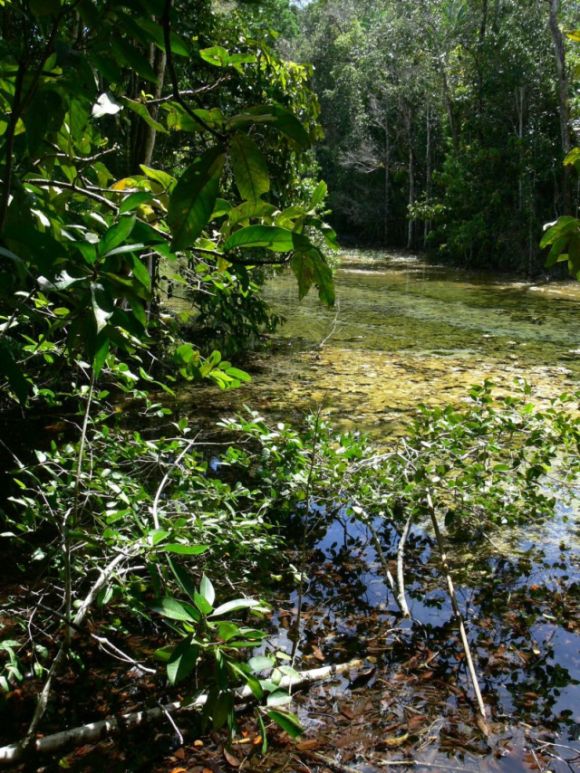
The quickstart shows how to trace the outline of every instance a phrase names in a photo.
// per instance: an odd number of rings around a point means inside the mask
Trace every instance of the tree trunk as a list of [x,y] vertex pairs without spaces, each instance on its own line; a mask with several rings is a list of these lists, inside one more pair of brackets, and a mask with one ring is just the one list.
[[[135,116],[135,121],[132,148],[131,174],[140,172],[140,165],[151,166],[157,134],[155,128],[147,124],[139,117]],[[152,45],[149,54],[149,61],[156,74],[157,82],[153,95],[156,100],[162,95],[166,65],[166,56],[165,52]],[[155,105],[148,108],[153,119],[157,120],[159,107]],[[134,93],[134,98],[139,99],[139,93]]]
[[412,138],[412,114],[409,107],[405,113],[405,119],[408,147],[408,206],[407,245],[407,249],[411,249],[413,245],[414,226],[414,222],[411,218],[409,209],[413,205],[415,198],[415,194],[414,163],[415,163]]
[[[430,104],[428,101],[426,109],[426,145],[425,164],[426,168],[425,191],[425,196],[426,202],[429,206],[431,195],[431,182],[432,172],[431,168],[432,164],[431,137],[431,115]],[[424,222],[423,246],[425,249],[430,226],[430,221],[426,219]]]
[[384,245],[388,246],[388,238],[389,230],[388,225],[390,201],[390,145],[389,130],[388,115],[386,112],[384,122],[384,132],[385,136],[384,155],[384,202],[383,225],[383,235]]
[[522,212],[523,206],[523,174],[524,176],[523,161],[524,156],[523,149],[524,108],[525,100],[525,86],[521,86],[516,89],[515,96],[517,116],[517,134],[519,141],[519,167],[518,180],[518,210]]
[[[555,57],[559,103],[559,111],[561,142],[562,151],[565,156],[571,150],[571,143],[569,121],[570,117],[568,99],[569,89],[568,76],[566,66],[563,36],[558,23],[558,17],[560,6],[560,0],[550,0],[549,11],[549,23]],[[565,166],[564,171],[562,196],[565,213],[570,210],[570,189],[569,168]]]

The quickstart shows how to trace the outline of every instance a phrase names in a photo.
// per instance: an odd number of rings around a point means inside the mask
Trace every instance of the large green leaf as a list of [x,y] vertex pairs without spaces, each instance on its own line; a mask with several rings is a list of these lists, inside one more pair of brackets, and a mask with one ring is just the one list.
[[294,114],[276,103],[270,105],[262,105],[249,108],[242,113],[232,117],[229,122],[229,126],[234,129],[257,124],[268,124],[275,127],[290,139],[297,143],[300,148],[305,149],[310,146],[310,138],[307,131]]
[[189,622],[198,622],[200,618],[199,612],[195,608],[188,604],[179,601],[172,597],[164,597],[152,608],[157,612],[163,616],[175,620]]
[[334,305],[335,296],[332,272],[322,254],[317,248],[312,246],[308,250],[298,251],[292,257],[290,265],[298,281],[299,298],[301,299],[306,295],[313,284],[317,287],[320,300],[330,306]]
[[243,227],[237,231],[228,238],[224,245],[224,251],[226,251],[241,247],[249,248],[262,247],[277,252],[288,252],[294,248],[293,235],[292,231],[287,229],[274,226],[258,225]]
[[230,146],[232,166],[237,187],[243,199],[251,201],[258,201],[263,194],[268,192],[270,188],[270,182],[266,160],[254,141],[247,134],[237,133],[233,138]]
[[277,724],[293,738],[297,737],[303,733],[304,731],[297,716],[290,712],[284,712],[272,709],[267,712],[269,718]]
[[[149,36],[153,39],[158,47],[165,51],[165,46],[164,31],[162,26],[150,19],[140,16],[135,19],[137,25],[147,32]],[[190,51],[186,42],[171,30],[170,37],[170,45],[172,53],[186,57],[190,56]]]
[[167,674],[169,683],[174,685],[186,678],[194,669],[199,657],[199,647],[191,642],[191,637],[187,637],[174,649],[167,663]]
[[244,609],[248,609],[259,606],[260,602],[253,599],[237,599],[225,603],[216,608],[211,615],[211,617],[216,617],[231,612],[238,611]]
[[131,233],[135,225],[136,220],[135,216],[122,216],[117,223],[107,230],[100,242],[98,248],[98,252],[101,257],[107,256],[110,252],[123,244]]
[[143,119],[150,127],[161,133],[168,133],[168,131],[163,125],[153,118],[145,104],[139,101],[125,97],[123,100],[124,104]]
[[167,219],[173,234],[172,249],[177,250],[192,246],[195,240],[200,234],[212,215],[218,194],[220,177],[223,169],[225,159],[223,151],[219,147],[214,147],[199,158],[186,170],[178,181],[170,197]]

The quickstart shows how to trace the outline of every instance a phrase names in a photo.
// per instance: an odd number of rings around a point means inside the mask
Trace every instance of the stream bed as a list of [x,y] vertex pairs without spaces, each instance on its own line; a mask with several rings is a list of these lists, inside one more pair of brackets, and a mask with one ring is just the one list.
[[[327,771],[323,761],[366,773],[411,767],[415,770],[526,771],[573,771],[580,764],[580,621],[578,615],[579,560],[578,501],[574,505],[559,503],[554,520],[543,525],[509,531],[477,545],[453,545],[452,569],[489,712],[491,734],[487,738],[475,718],[464,658],[429,531],[417,525],[409,536],[406,567],[412,622],[401,618],[387,588],[371,537],[364,525],[344,518],[327,522],[322,514],[310,513],[317,539],[308,556],[308,576],[299,635],[299,669],[365,658],[365,667],[297,695],[295,706],[307,733],[293,750],[279,750],[244,765],[250,770]],[[299,423],[307,412],[318,409],[336,427],[366,431],[381,445],[400,432],[418,403],[433,405],[463,401],[470,385],[490,378],[500,391],[512,389],[515,379],[528,381],[538,402],[578,387],[580,371],[580,288],[570,283],[530,284],[432,266],[411,256],[356,251],[343,256],[336,274],[338,304],[332,311],[323,307],[313,293],[299,304],[293,276],[279,275],[267,288],[268,300],[287,320],[273,340],[273,353],[252,355],[249,366],[253,383],[207,400],[198,386],[179,394],[179,408],[187,414],[192,404],[211,404],[210,420],[241,409],[246,404],[270,417]],[[277,600],[272,643],[290,651],[298,602],[297,594]],[[386,553],[395,546],[388,525],[382,525],[381,540]]]

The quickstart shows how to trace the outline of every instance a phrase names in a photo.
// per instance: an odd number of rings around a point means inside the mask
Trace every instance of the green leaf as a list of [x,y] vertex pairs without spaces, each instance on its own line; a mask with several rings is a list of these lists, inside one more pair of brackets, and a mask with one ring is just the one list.
[[134,255],[133,254],[131,262],[134,276],[147,290],[151,290],[151,278],[147,267],[142,262],[138,256]]
[[217,198],[219,183],[225,160],[225,156],[220,148],[214,147],[199,158],[186,170],[178,181],[170,197],[167,219],[173,235],[172,249],[177,250],[184,249],[192,245],[200,234],[212,215]]
[[191,622],[199,622],[200,618],[200,614],[195,608],[188,604],[183,603],[172,597],[167,596],[161,599],[159,603],[151,608],[155,611],[167,618],[180,621]]
[[94,376],[97,377],[102,369],[109,351],[110,345],[110,337],[103,332],[97,336],[95,352],[93,359],[93,368]]
[[292,257],[290,265],[298,281],[299,295],[300,300],[306,295],[313,284],[317,286],[320,300],[331,307],[335,301],[334,284],[331,270],[320,251],[316,247],[312,247],[305,252],[298,252]]
[[157,83],[157,76],[148,60],[135,48],[125,40],[119,37],[114,37],[111,42],[111,48],[113,56],[118,62],[135,71],[143,78],[153,83]]
[[25,403],[31,389],[31,385],[16,362],[8,346],[5,341],[0,341],[0,374],[4,375],[8,380],[10,387],[21,404]]
[[187,637],[174,649],[167,663],[167,673],[169,684],[174,685],[181,681],[191,674],[194,669],[199,657],[199,648],[196,644],[192,644],[192,637]]
[[[141,15],[135,18],[136,24],[148,33],[160,49],[165,51],[165,41],[163,27],[150,19],[148,19]],[[172,53],[186,57],[190,56],[190,51],[188,46],[185,41],[171,30],[170,39],[170,46]]]
[[157,182],[166,190],[170,190],[175,182],[175,178],[168,173],[162,170],[157,170],[142,164],[141,163],[140,168],[147,177]]
[[119,214],[123,214],[135,210],[141,205],[153,199],[153,194],[145,191],[139,191],[131,194],[124,199],[119,208]]
[[103,290],[101,285],[95,283],[91,283],[91,298],[93,313],[96,325],[98,335],[107,326],[109,321],[113,314],[114,308],[112,303]]
[[223,246],[224,252],[240,247],[250,248],[255,247],[262,247],[277,252],[286,252],[292,250],[294,247],[292,231],[275,226],[259,225],[254,225],[241,228],[229,237]]
[[285,108],[276,104],[249,107],[244,113],[232,117],[229,122],[230,127],[235,129],[254,124],[267,124],[272,125],[296,143],[302,149],[307,149],[310,145],[310,138],[306,130],[296,116]]
[[193,597],[196,591],[193,579],[186,570],[185,568],[168,558],[168,563],[176,579],[179,586],[190,598],[193,602]]
[[139,101],[134,100],[124,96],[123,100],[124,104],[143,119],[149,126],[158,132],[167,134],[168,132],[164,125],[155,120],[151,115],[145,104]]
[[247,662],[252,672],[257,673],[266,670],[271,670],[275,664],[275,659],[270,657],[264,656],[254,656]]
[[210,614],[213,608],[211,604],[210,605],[203,595],[197,592],[194,592],[193,599],[195,605],[200,612],[204,617]]
[[251,201],[258,201],[263,194],[268,192],[270,188],[270,183],[266,161],[256,144],[250,137],[242,133],[237,133],[233,138],[230,145],[231,161],[237,187],[243,199]]
[[309,207],[314,210],[317,206],[323,202],[327,194],[327,186],[324,181],[320,181],[314,191],[311,197]]
[[204,574],[201,579],[199,591],[201,595],[205,598],[212,608],[215,600],[215,590],[211,582],[208,577]]
[[260,605],[259,601],[251,599],[237,599],[225,603],[216,608],[211,615],[212,618],[220,616],[228,613],[245,609],[249,609]]
[[225,621],[217,623],[217,630],[218,636],[222,641],[226,642],[233,638],[241,636],[242,633],[240,627],[228,621]]
[[200,57],[206,62],[214,66],[223,67],[227,65],[229,61],[229,53],[223,46],[214,46],[209,48],[201,49],[199,52]]
[[292,701],[291,695],[287,692],[283,690],[279,690],[270,694],[267,699],[267,706],[279,706],[286,705]]
[[172,544],[160,545],[158,549],[161,551],[181,555],[186,555],[193,556],[199,555],[205,552],[209,549],[209,545],[187,545],[179,543],[170,543]]
[[300,736],[304,731],[297,716],[295,714],[288,712],[282,712],[273,709],[267,712],[269,718],[273,721],[293,738]]
[[131,233],[135,225],[136,217],[132,216],[127,217],[122,216],[117,223],[107,230],[100,242],[98,246],[98,255],[105,258],[111,251],[124,243]]

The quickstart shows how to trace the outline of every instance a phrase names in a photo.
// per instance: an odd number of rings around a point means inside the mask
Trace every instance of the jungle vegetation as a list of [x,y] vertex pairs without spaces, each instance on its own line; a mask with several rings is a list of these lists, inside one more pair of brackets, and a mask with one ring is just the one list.
[[[0,762],[25,761],[42,746],[41,735],[61,729],[56,697],[92,672],[95,647],[149,679],[143,698],[159,713],[159,691],[185,690],[184,703],[205,696],[198,732],[226,729],[230,740],[236,735],[236,689],[253,698],[262,752],[272,725],[295,737],[302,729],[290,705],[302,611],[299,603],[291,653],[267,645],[272,586],[304,589],[305,563],[288,564],[289,550],[304,556],[312,519],[345,515],[375,529],[378,518],[393,526],[402,557],[410,522],[424,519],[477,537],[484,528],[549,517],[556,502],[543,485],[545,474],[557,466],[568,486],[577,474],[578,426],[571,394],[540,410],[530,402],[526,384],[515,397],[495,397],[489,384],[473,388],[466,407],[420,411],[406,438],[382,454],[360,433],[337,434],[315,414],[300,429],[250,413],[222,420],[217,441],[172,409],[181,384],[208,380],[216,389],[234,389],[250,379],[242,355],[280,324],[260,293],[267,278],[289,267],[301,298],[314,291],[326,307],[336,302],[330,255],[338,249],[338,236],[435,251],[467,265],[536,270],[543,222],[556,220],[544,238],[552,262],[568,262],[574,275],[580,270],[580,236],[576,210],[573,76],[573,3],[526,3],[526,23],[515,2],[313,2],[298,8],[284,2],[213,3],[208,0],[0,0],[0,385],[2,484],[0,551],[3,565],[0,712],[16,735],[4,739]],[[401,615],[406,616],[403,573],[389,581]],[[65,726],[77,715],[69,703]],[[11,710],[25,696],[23,713]]]

